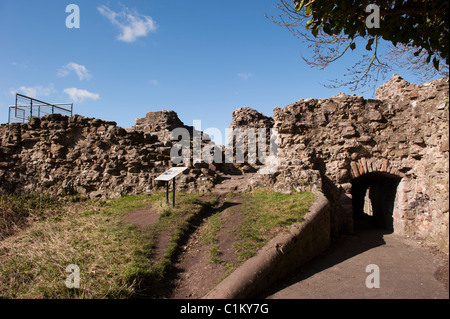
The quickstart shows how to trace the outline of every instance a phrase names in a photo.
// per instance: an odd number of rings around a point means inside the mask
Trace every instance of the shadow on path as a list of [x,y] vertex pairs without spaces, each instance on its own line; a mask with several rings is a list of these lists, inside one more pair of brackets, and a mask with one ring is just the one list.
[[[422,246],[416,241],[358,221],[355,225],[355,231],[353,235],[342,236],[334,240],[327,251],[300,267],[273,286],[260,294],[259,298],[280,299],[448,299],[448,255],[435,252],[428,247]],[[373,264],[377,265],[378,288],[367,284],[367,280],[372,280],[372,270],[367,270],[367,266]],[[442,272],[441,277],[435,275],[437,271]]]
[[358,255],[369,250],[386,244],[383,236],[392,232],[375,226],[365,221],[355,221],[355,230],[353,234],[349,235],[343,235],[337,238],[333,239],[328,249],[276,283],[270,288],[260,294],[257,298],[265,298],[283,289],[306,279],[314,275],[341,263],[346,260]]

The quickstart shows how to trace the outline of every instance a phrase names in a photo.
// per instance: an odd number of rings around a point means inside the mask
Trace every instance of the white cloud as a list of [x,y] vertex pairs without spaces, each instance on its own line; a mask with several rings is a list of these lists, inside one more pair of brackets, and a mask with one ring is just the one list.
[[92,100],[96,100],[100,98],[99,94],[93,93],[83,89],[73,88],[66,88],[65,90],[64,88],[64,93],[68,94],[71,100],[75,101],[73,102],[81,103],[88,99]]
[[17,94],[15,93],[20,93],[29,97],[36,98],[38,98],[48,96],[57,92],[54,86],[54,84],[51,84],[47,86],[40,85],[31,87],[22,86],[18,88],[14,89],[11,89],[10,92],[13,95]]
[[157,27],[155,22],[150,16],[140,15],[136,10],[132,11],[125,7],[121,12],[116,12],[104,5],[97,8],[100,13],[101,14],[110,20],[111,23],[119,27],[120,33],[117,39],[126,42],[134,42],[138,37],[142,37],[146,36],[150,32],[155,32]]
[[160,83],[158,81],[153,79],[154,80],[149,80],[148,83],[152,85],[157,85]]
[[62,67],[58,70],[57,76],[60,77],[64,77],[70,74],[71,71],[75,72],[80,80],[80,81],[90,79],[91,77],[87,69],[84,65],[82,65],[72,62],[71,62],[66,65]]
[[251,73],[238,73],[237,76],[245,80],[246,80],[253,76],[253,74]]

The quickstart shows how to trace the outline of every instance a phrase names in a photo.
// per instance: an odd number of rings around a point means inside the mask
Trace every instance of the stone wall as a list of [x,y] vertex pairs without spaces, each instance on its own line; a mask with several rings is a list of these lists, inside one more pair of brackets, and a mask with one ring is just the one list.
[[[173,165],[170,159],[171,141],[167,139],[167,127],[154,127],[151,133],[132,129],[127,130],[118,126],[113,122],[79,116],[66,117],[59,114],[55,114],[33,119],[27,123],[14,123],[9,126],[5,124],[0,126],[0,193],[21,193],[38,192],[54,194],[79,194],[90,198],[105,197],[118,197],[124,194],[135,194],[150,192],[160,185],[153,179]],[[192,166],[179,177],[178,190],[193,191],[205,191],[211,188],[217,177],[215,171],[199,166]],[[154,123],[158,123],[168,115],[163,111],[160,117],[153,117]]]
[[274,125],[279,131],[279,171],[273,176],[272,181],[275,190],[285,192],[315,188],[321,189],[334,204],[333,224],[337,231],[351,230],[353,222],[351,211],[352,181],[364,175],[379,172],[401,178],[397,190],[394,212],[394,231],[401,234],[412,235],[436,241],[448,251],[449,166],[448,95],[448,79],[444,78],[419,85],[410,84],[395,74],[391,79],[376,91],[376,99],[363,99],[362,97],[339,94],[327,99],[313,99],[301,100],[284,107],[274,109]]
[[132,127],[131,130],[140,131],[151,134],[157,136],[158,140],[166,142],[171,144],[171,133],[174,129],[179,128],[184,128],[188,130],[192,137],[194,129],[192,126],[186,126],[179,118],[176,112],[169,110],[161,110],[163,111],[148,112],[144,118],[137,118],[135,122],[135,126]]
[[[265,154],[269,156],[270,152],[269,146],[271,134],[270,130],[274,127],[274,122],[272,117],[265,116],[264,114],[248,107],[243,107],[233,111],[232,116],[232,121],[229,127],[230,132],[236,132],[232,137],[228,136],[228,143],[233,143],[234,166],[243,173],[253,173],[258,171],[262,167],[265,160],[258,157],[257,152],[251,152],[250,157],[249,156],[248,140],[251,139],[256,151],[259,143],[259,129],[263,129],[265,134],[261,139],[265,141],[263,146],[266,150]],[[240,163],[236,158],[237,139],[244,139],[243,143],[244,155],[244,162]],[[242,135],[240,135],[239,130],[241,130]]]

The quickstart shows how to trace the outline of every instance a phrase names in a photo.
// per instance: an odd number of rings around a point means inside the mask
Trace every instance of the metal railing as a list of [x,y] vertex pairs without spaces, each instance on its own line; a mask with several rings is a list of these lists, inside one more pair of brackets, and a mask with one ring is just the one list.
[[73,103],[49,103],[17,93],[16,98],[15,105],[9,106],[8,120],[8,124],[15,123],[24,123],[33,117],[40,117],[44,116],[48,114],[54,114],[56,113],[65,115],[72,116],[73,112]]

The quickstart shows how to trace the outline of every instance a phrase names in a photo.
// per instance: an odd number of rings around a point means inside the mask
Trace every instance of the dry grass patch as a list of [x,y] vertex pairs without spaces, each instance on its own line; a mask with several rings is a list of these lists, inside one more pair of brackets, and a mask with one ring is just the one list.
[[[148,288],[147,284],[163,280],[166,269],[177,248],[177,244],[189,227],[189,221],[203,209],[203,203],[198,201],[194,195],[179,194],[178,207],[174,209],[166,207],[163,193],[149,196],[130,196],[108,201],[87,201],[72,203],[60,208],[59,213],[33,222],[19,232],[0,241],[0,296],[8,298],[127,298],[136,296]],[[123,223],[125,214],[132,209],[151,204],[161,211],[160,218],[154,226],[141,231],[132,225]],[[160,231],[170,235],[170,243],[163,257],[158,260],[153,260],[154,241]],[[66,266],[76,264],[80,269],[80,289],[66,288]]]

